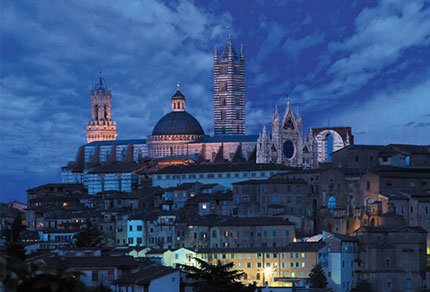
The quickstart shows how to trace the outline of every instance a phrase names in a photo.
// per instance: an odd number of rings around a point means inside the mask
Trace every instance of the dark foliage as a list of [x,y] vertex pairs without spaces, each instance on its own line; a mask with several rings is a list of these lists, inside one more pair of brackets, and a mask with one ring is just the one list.
[[312,269],[309,275],[311,286],[313,288],[324,288],[327,286],[328,282],[321,265],[320,264],[316,264]]
[[81,247],[101,247],[105,245],[106,243],[105,236],[100,232],[96,226],[93,226],[88,220],[87,225],[87,227],[78,233],[75,237],[76,242],[76,246]]
[[56,270],[48,267],[43,262],[37,262],[27,263],[21,260],[8,258],[6,259],[2,257],[0,260],[0,269],[5,272],[1,274],[1,281],[5,284],[6,291],[27,292],[31,291],[38,292],[85,292],[86,290],[84,285],[79,280],[80,272],[72,272],[61,269]]
[[5,241],[4,252],[6,257],[16,258],[23,260],[25,257],[25,253],[24,244],[22,243],[20,233],[26,229],[25,225],[22,224],[22,219],[20,214],[18,213],[16,217],[10,226],[4,230],[2,236]]
[[233,270],[233,263],[221,264],[221,262],[214,264],[208,263],[200,259],[196,258],[195,259],[199,267],[181,266],[183,271],[188,273],[187,278],[194,280],[194,291],[199,292],[255,292],[255,286],[253,285],[248,286],[240,282],[240,280],[244,275],[243,271]]

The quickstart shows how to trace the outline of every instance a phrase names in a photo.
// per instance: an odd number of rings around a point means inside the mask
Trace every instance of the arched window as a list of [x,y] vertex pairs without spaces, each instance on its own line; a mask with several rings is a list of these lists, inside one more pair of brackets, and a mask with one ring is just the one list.
[[224,120],[226,119],[226,112],[225,111],[221,111],[221,119]]
[[336,200],[334,196],[330,196],[332,197],[329,197],[328,202],[328,208],[330,213],[333,213],[333,211],[336,207]]
[[406,279],[405,282],[405,288],[406,290],[404,291],[411,291],[412,288],[411,279]]
[[370,211],[370,207],[371,205],[374,201],[372,198],[368,198],[366,201],[365,205],[366,209],[366,212],[369,212]]
[[126,149],[123,149],[121,153],[121,160],[125,160],[124,159],[126,155]]
[[333,151],[334,150],[333,145],[334,140],[332,135],[330,134],[329,133],[326,137],[326,147],[327,160],[330,161],[332,160],[331,154]]

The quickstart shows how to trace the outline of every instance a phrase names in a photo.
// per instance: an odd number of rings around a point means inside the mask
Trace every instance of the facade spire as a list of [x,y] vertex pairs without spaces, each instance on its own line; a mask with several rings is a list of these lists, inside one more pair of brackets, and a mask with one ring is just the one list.
[[244,55],[244,49],[243,44],[241,44],[240,51],[240,60],[243,61],[244,61],[245,56]]
[[290,98],[288,94],[287,95],[287,107],[290,107]]

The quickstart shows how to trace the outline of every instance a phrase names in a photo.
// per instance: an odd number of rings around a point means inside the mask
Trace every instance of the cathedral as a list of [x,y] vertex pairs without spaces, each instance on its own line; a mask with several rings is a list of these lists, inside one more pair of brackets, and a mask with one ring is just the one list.
[[[192,114],[186,106],[186,96],[181,92],[179,84],[170,99],[171,111],[158,121],[147,139],[117,140],[116,122],[112,120],[111,113],[112,90],[108,89],[106,81],[100,76],[90,91],[91,117],[86,126],[86,138],[88,143],[80,147],[75,161],[62,168],[62,182],[67,183],[79,183],[99,185],[96,181],[108,179],[112,185],[124,180],[130,182],[136,179],[134,173],[139,171],[138,164],[145,158],[185,163],[216,164],[232,162],[273,163],[302,168],[316,168],[319,163],[328,161],[330,152],[354,143],[350,127],[309,129],[308,135],[303,139],[302,121],[298,109],[294,114],[288,97],[284,114],[280,117],[276,106],[272,122],[271,135],[264,126],[260,135],[246,135],[245,118],[245,56],[243,46],[240,47],[240,54],[236,52],[229,34],[224,50],[219,54],[217,46],[214,52],[214,136],[207,135],[197,119]],[[127,177],[118,178],[121,174],[127,168]],[[100,190],[93,189],[92,194]],[[330,146],[329,137],[333,138]]]

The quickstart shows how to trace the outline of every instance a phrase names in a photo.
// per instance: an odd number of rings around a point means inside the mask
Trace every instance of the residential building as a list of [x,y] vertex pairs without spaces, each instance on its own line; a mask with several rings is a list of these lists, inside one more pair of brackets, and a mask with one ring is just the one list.
[[176,224],[177,238],[177,247],[200,248],[207,247],[216,248],[221,247],[225,248],[232,247],[254,247],[281,246],[293,241],[295,237],[295,224],[281,218],[261,217],[241,218],[214,216],[199,216],[199,217],[179,219]]
[[313,266],[318,263],[319,257],[319,253],[326,245],[322,242],[297,242],[285,244],[281,247],[255,247],[223,248],[201,248],[196,250],[197,257],[203,260],[213,263],[219,261],[223,264],[233,262],[236,269],[242,270],[245,274],[242,282],[249,284],[255,283],[260,287],[265,286],[266,281],[269,287],[286,286],[300,286],[305,287],[309,282],[309,273]]
[[425,288],[427,260],[426,253],[426,241],[427,233],[422,227],[384,225],[380,226],[363,226],[356,231],[357,236],[360,243],[359,266],[357,271],[359,279],[371,282],[372,290],[376,292],[405,292],[420,291],[420,289]]

